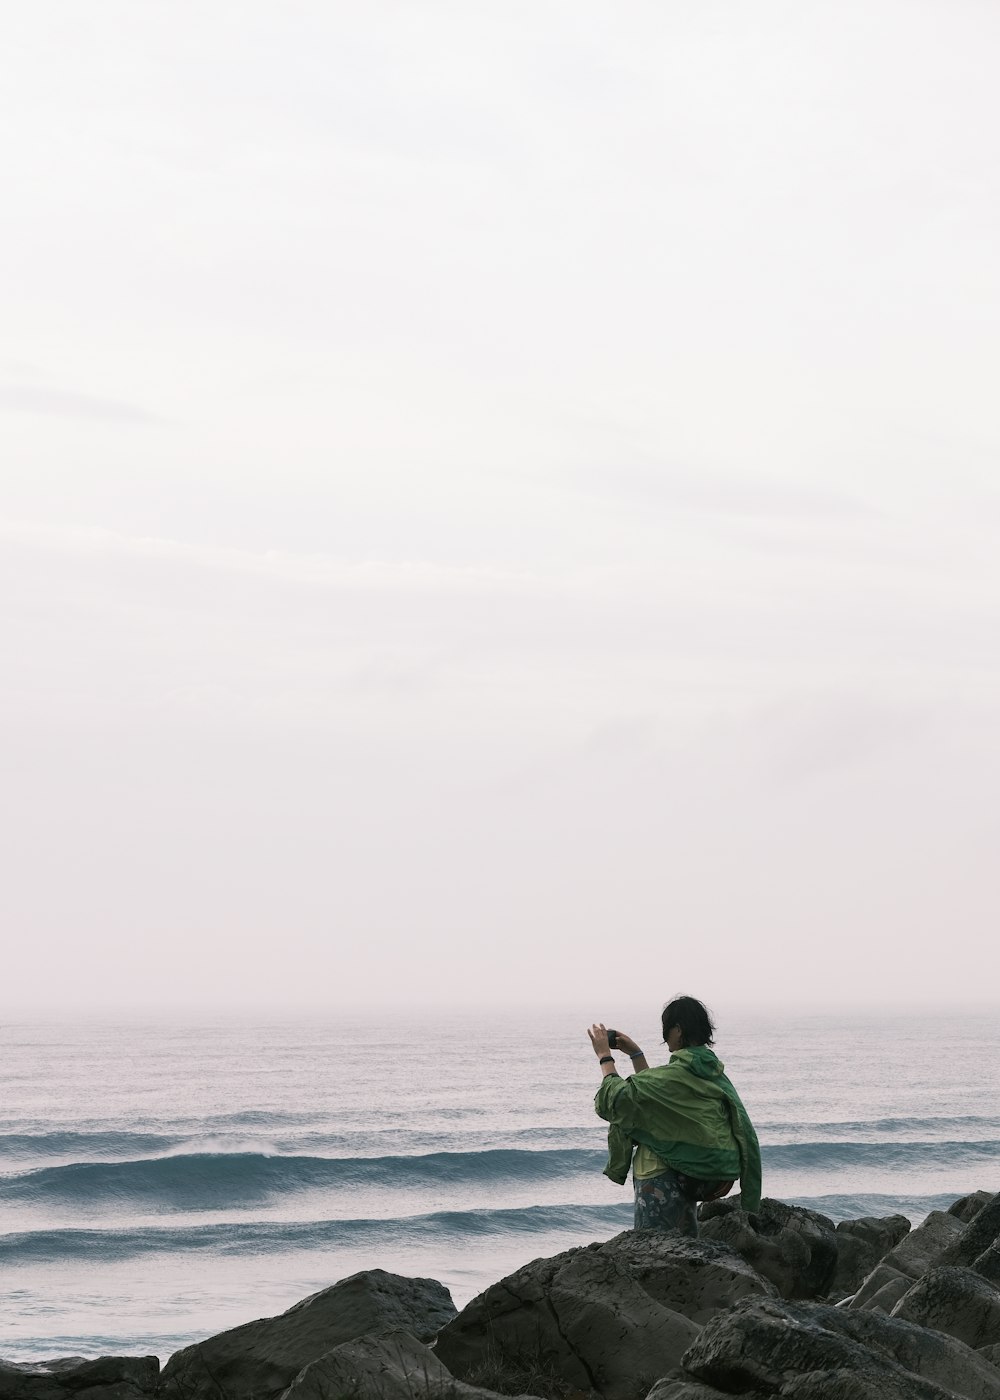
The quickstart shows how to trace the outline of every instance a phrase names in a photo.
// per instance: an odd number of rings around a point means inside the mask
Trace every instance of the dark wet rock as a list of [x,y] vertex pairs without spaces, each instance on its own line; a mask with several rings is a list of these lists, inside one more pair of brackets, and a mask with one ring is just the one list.
[[885,1358],[873,1356],[865,1346],[823,1327],[810,1311],[819,1305],[791,1304],[784,1300],[749,1300],[714,1318],[683,1358],[683,1367],[702,1380],[732,1394],[757,1389],[776,1395],[791,1378],[817,1372],[869,1373],[878,1378],[892,1376],[903,1370]]
[[727,1393],[693,1380],[664,1378],[656,1383],[644,1400],[726,1400]]
[[353,1400],[495,1400],[496,1392],[457,1381],[430,1349],[404,1330],[392,1329],[340,1344],[305,1367],[282,1396],[280,1400],[328,1400],[332,1397],[349,1397]]
[[599,1247],[598,1253],[612,1255],[657,1303],[700,1324],[747,1295],[772,1296],[778,1290],[751,1267],[743,1257],[728,1247],[658,1231],[630,1230],[622,1233]]
[[162,1376],[162,1395],[177,1400],[268,1400],[281,1394],[304,1367],[339,1344],[385,1328],[403,1328],[426,1342],[457,1313],[447,1289],[436,1280],[407,1278],[376,1269],[359,1273],[299,1302],[282,1315],[247,1323],[177,1352],[168,1361]]
[[[960,1238],[965,1228],[960,1220],[948,1212],[935,1211],[930,1213],[922,1223],[903,1237],[899,1244],[890,1250],[863,1282],[848,1304],[853,1309],[879,1308],[888,1312],[915,1279],[920,1277],[940,1260],[946,1248]],[[885,1303],[891,1299],[890,1307]]]
[[931,1270],[915,1283],[893,1308],[891,1315],[957,1338],[973,1348],[1000,1343],[1000,1291],[990,1282],[971,1269],[944,1266]]
[[868,1371],[841,1370],[810,1373],[790,1379],[777,1394],[784,1400],[954,1400],[954,1392],[926,1381],[916,1381],[909,1373],[887,1374],[884,1370]]
[[23,1364],[0,1361],[0,1400],[69,1400],[70,1396],[85,1400],[133,1400],[154,1394],[159,1380],[159,1359],[154,1356],[139,1357],[105,1357],[89,1360],[77,1357]]
[[979,1190],[955,1201],[948,1209],[947,1213],[959,1219],[962,1224],[968,1224],[981,1209],[993,1199],[995,1193],[984,1190]]
[[758,1211],[751,1214],[744,1212],[737,1202],[722,1201],[708,1204],[701,1212],[701,1236],[707,1241],[725,1244],[738,1253],[759,1273],[775,1285],[782,1297],[790,1299],[808,1299],[825,1296],[835,1276],[838,1259],[837,1235],[833,1221],[818,1213],[765,1197]]
[[852,1309],[879,1307],[889,1312],[892,1308],[885,1308],[882,1298],[894,1292],[893,1305],[912,1285],[915,1280],[883,1259],[865,1279],[859,1289],[850,1297],[844,1300],[844,1305]]
[[694,1321],[659,1304],[631,1274],[626,1261],[599,1246],[588,1246],[529,1264],[479,1295],[438,1335],[435,1350],[442,1362],[460,1379],[473,1381],[489,1372],[498,1390],[524,1389],[524,1376],[538,1373],[563,1386],[598,1394],[608,1400],[641,1400],[655,1381],[673,1370],[699,1330]]
[[961,1341],[924,1328],[905,1319],[874,1313],[850,1313],[843,1309],[824,1310],[823,1319],[825,1325],[890,1358],[909,1372],[963,1395],[977,1397],[994,1395],[994,1386],[1000,1377],[994,1377],[983,1365],[983,1358]]
[[938,1262],[943,1251],[962,1235],[964,1228],[960,1220],[946,1212],[933,1211],[884,1257],[884,1262],[916,1279]]
[[989,1198],[988,1202],[980,1209],[959,1235],[940,1255],[935,1262],[941,1266],[969,1267],[1000,1238],[1000,1192]]
[[1000,1242],[995,1242],[980,1255],[972,1266],[975,1272],[1000,1288]]
[[[956,1394],[971,1400],[1000,1400],[1000,1371],[961,1342],[901,1320],[872,1312],[855,1312],[827,1305],[749,1298],[709,1322],[681,1362],[696,1378],[728,1392],[741,1393],[755,1388],[769,1394],[810,1394],[804,1378],[815,1372],[853,1374],[875,1395],[901,1394],[909,1400]],[[827,1382],[830,1396],[838,1395],[832,1381]]]
[[867,1217],[842,1221],[836,1225],[835,1234],[837,1253],[836,1267],[827,1288],[828,1295],[834,1299],[843,1299],[855,1293],[879,1262],[910,1233],[910,1223],[907,1217],[898,1214],[882,1218]]

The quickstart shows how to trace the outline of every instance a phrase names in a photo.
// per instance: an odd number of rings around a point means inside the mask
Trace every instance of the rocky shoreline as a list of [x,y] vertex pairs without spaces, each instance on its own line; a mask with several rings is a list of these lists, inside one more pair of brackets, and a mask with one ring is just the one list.
[[818,1213],[766,1199],[753,1215],[741,1211],[738,1197],[702,1207],[700,1239],[633,1231],[532,1262],[484,1291],[459,1313],[443,1284],[368,1269],[311,1296],[279,1316],[248,1323],[176,1352],[161,1370],[156,1357],[69,1358],[24,1366],[0,1361],[0,1400],[370,1400],[490,1400],[499,1395],[556,1400],[721,1400],[728,1396],[808,1400],[1000,1400],[1000,1195],[980,1190],[931,1215],[913,1230],[903,1215],[833,1222]]

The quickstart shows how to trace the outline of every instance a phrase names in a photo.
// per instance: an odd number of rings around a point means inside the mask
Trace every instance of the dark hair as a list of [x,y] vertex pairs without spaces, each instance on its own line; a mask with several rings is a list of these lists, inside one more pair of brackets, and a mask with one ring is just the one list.
[[715,1026],[707,1009],[702,1002],[690,996],[683,995],[674,998],[665,1006],[662,1015],[662,1031],[665,1042],[670,1029],[676,1026],[681,1030],[684,1048],[703,1045],[709,1046],[713,1044]]

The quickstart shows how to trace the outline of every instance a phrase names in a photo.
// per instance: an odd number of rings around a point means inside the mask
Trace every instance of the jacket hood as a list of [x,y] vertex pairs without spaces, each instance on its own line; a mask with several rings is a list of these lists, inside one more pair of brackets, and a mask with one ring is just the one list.
[[697,1076],[707,1080],[717,1079],[724,1074],[724,1064],[708,1046],[697,1046],[676,1051],[671,1055],[670,1064],[677,1062]]

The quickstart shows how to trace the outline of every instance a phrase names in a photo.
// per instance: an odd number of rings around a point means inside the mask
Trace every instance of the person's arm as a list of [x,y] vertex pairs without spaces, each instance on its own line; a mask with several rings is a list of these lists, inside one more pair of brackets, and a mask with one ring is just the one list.
[[603,1023],[596,1023],[589,1028],[588,1035],[595,1053],[598,1056],[603,1077],[618,1074],[610,1048],[607,1030]]
[[591,1027],[588,1033],[594,1050],[601,1065],[602,1078],[595,1097],[595,1109],[598,1116],[629,1135],[635,1111],[635,1077],[624,1078],[618,1074],[609,1046],[607,1028],[601,1023]]
[[644,1054],[633,1039],[621,1031],[617,1031],[616,1035],[618,1048],[628,1054],[632,1064],[633,1071],[637,1072],[650,1068]]

